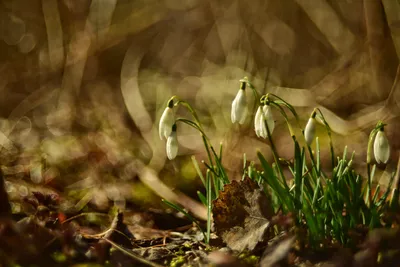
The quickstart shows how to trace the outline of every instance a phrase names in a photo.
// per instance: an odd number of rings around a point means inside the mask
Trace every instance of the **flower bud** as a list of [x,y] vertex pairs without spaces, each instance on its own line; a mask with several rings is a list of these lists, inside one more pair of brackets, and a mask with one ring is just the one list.
[[255,131],[257,136],[265,139],[268,137],[268,133],[266,128],[266,124],[270,132],[271,135],[273,131],[275,126],[275,122],[272,114],[271,107],[268,105],[264,105],[262,106],[260,105],[256,113],[255,120]]
[[377,132],[374,143],[374,155],[377,162],[378,163],[382,163],[386,164],[388,162],[390,155],[390,145],[385,133],[383,127]]
[[[270,134],[272,134],[275,126],[275,122],[274,119],[270,105],[265,105],[263,108],[263,118],[267,123],[268,128],[270,132]],[[263,123],[265,129],[265,126],[264,120]],[[266,129],[265,130],[267,136],[267,132]]]
[[175,122],[175,116],[173,108],[173,99],[170,99],[161,117],[159,124],[159,136],[162,141],[163,137],[167,138],[171,135],[172,127]]
[[246,84],[245,82],[241,82],[241,86],[235,98],[232,103],[231,117],[232,123],[238,122],[239,124],[243,124],[245,121],[247,114],[247,100],[245,92]]
[[260,105],[257,110],[256,113],[254,121],[254,125],[255,131],[257,137],[260,137],[262,129],[261,128],[260,120],[262,120],[263,112],[263,107],[264,106]]
[[178,142],[176,130],[177,128],[176,124],[173,124],[171,133],[170,134],[168,137],[166,145],[166,151],[168,159],[172,160],[173,159],[177,156],[178,150]]
[[314,117],[312,116],[311,116],[308,121],[306,125],[304,134],[305,136],[306,143],[309,145],[311,145],[314,139],[316,130],[316,121]]

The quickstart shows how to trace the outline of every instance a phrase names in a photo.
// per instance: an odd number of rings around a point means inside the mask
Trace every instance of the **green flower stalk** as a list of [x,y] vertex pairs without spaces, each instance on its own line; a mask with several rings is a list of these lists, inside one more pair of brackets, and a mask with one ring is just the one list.
[[[222,146],[220,147],[219,156],[211,144],[209,139],[204,131],[202,125],[196,112],[191,105],[187,102],[178,98],[177,96],[172,96],[168,102],[167,107],[160,120],[160,137],[162,137],[169,133],[166,145],[166,151],[168,159],[172,160],[177,156],[179,145],[177,135],[177,123],[181,122],[197,130],[201,135],[207,155],[210,163],[203,162],[207,168],[206,179],[204,179],[196,160],[193,160],[198,174],[206,188],[206,197],[199,190],[198,194],[200,199],[207,208],[207,230],[203,232],[207,244],[210,240],[211,224],[212,218],[211,214],[212,202],[218,195],[224,184],[230,183],[225,170],[222,164]],[[186,107],[193,117],[193,120],[182,118],[175,118],[175,114],[173,111],[173,106],[181,106]],[[184,213],[184,214],[201,228],[194,218],[192,217],[180,207],[168,201],[164,200],[164,203],[177,210]],[[246,83],[242,83],[240,91],[244,91]],[[237,103],[242,103],[241,96]],[[239,114],[239,117],[244,116]]]

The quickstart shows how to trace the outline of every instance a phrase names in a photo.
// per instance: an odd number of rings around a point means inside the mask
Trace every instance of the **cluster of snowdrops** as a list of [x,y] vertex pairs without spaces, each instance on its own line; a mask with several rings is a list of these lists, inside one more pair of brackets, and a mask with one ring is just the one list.
[[[393,222],[384,220],[386,211],[397,209],[399,198],[398,186],[399,174],[392,173],[389,185],[381,195],[379,185],[373,186],[376,165],[372,163],[372,153],[376,162],[386,164],[390,157],[390,145],[384,131],[385,124],[379,121],[370,133],[368,144],[367,159],[368,178],[364,179],[351,168],[355,152],[348,158],[346,146],[341,157],[335,154],[331,134],[331,128],[318,107],[313,110],[304,129],[301,128],[299,116],[293,106],[277,95],[270,93],[261,96],[250,81],[246,77],[240,80],[239,90],[232,103],[231,117],[232,123],[244,124],[249,112],[246,89],[250,87],[257,100],[257,110],[254,117],[254,129],[258,138],[268,139],[274,160],[271,165],[258,150],[257,155],[260,161],[261,170],[252,162],[248,163],[244,154],[243,179],[247,176],[262,187],[265,193],[271,196],[274,212],[294,213],[297,227],[303,227],[307,230],[304,238],[311,247],[317,248],[324,244],[328,246],[336,242],[349,246],[355,245],[348,231],[360,225],[372,228],[390,226]],[[203,162],[206,168],[206,175],[202,174],[196,159],[192,157],[193,164],[205,188],[205,193],[197,192],[200,200],[207,208],[207,229],[203,230],[198,222],[182,208],[163,199],[167,205],[183,213],[198,226],[203,233],[207,244],[210,239],[213,201],[218,198],[219,193],[230,180],[222,163],[222,144],[218,151],[213,147],[204,129],[194,108],[187,102],[173,95],[169,100],[160,120],[159,129],[160,139],[167,138],[166,152],[170,161],[177,156],[179,148],[177,129],[177,123],[184,123],[199,131],[209,160]],[[273,112],[279,112],[285,121],[294,145],[294,160],[287,165],[292,177],[286,177],[278,150],[273,141],[273,134],[275,123]],[[331,167],[329,176],[321,166],[319,138],[315,136],[317,123],[323,124],[328,134],[331,158]],[[295,119],[296,127],[300,128],[307,147],[301,147],[293,130],[291,119],[292,115]],[[186,107],[193,118],[188,119],[175,116],[178,106]],[[315,149],[310,148],[315,142]]]
[[[167,138],[166,149],[167,157],[171,160],[177,156],[179,146],[177,132],[177,122],[181,121],[192,126],[204,134],[201,124],[193,108],[187,102],[180,100],[176,96],[172,96],[169,100],[159,122],[159,134],[161,139]],[[260,97],[259,105],[254,118],[254,127],[257,137],[268,139],[268,132],[272,134],[275,126],[275,122],[271,106],[270,95],[267,94]],[[373,140],[373,149],[375,158],[378,163],[387,163],[390,156],[390,145],[384,130],[385,123],[379,122],[371,133],[368,151],[368,161],[370,161],[371,147]],[[246,87],[252,88],[258,97],[257,92],[246,77],[240,80],[240,88],[232,103],[231,116],[232,123],[244,124],[245,120],[248,115],[248,103],[246,93]],[[307,144],[311,145],[315,136],[317,120],[316,121],[317,109],[313,110],[303,132]],[[180,118],[176,119],[174,108],[181,104],[185,105],[194,116],[194,121],[184,119]]]

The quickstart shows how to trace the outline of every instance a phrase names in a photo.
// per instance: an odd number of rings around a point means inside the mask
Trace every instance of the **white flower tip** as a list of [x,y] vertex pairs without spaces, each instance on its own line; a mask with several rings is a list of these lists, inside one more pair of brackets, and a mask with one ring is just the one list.
[[239,124],[243,124],[245,121],[247,114],[247,100],[246,95],[244,89],[240,89],[232,103],[231,117],[232,123],[238,122]]
[[269,130],[271,135],[272,135],[275,125],[274,117],[273,116],[271,107],[269,105],[265,105],[263,108],[263,113],[265,121],[266,119],[267,125]]
[[265,105],[263,106],[259,106],[256,113],[254,124],[256,135],[265,139],[268,138],[268,134],[267,127],[270,132],[271,135],[273,131],[275,126],[275,122],[269,105]]
[[311,145],[314,139],[315,134],[316,126],[315,118],[310,117],[305,128],[305,132],[304,132],[306,143],[309,145]]
[[262,106],[259,106],[256,112],[255,118],[254,121],[254,126],[255,132],[258,138],[259,137],[260,137],[261,128],[260,119],[262,115]]
[[170,160],[174,159],[177,155],[178,151],[178,143],[176,129],[176,124],[174,124],[172,128],[171,127],[172,131],[171,133],[168,137],[166,147],[166,151],[168,159]]
[[171,133],[173,124],[175,123],[175,117],[174,112],[172,107],[169,107],[167,106],[164,111],[160,119],[159,128],[159,135],[161,140],[164,138],[168,138]]
[[375,160],[376,160],[378,164],[382,163],[386,164],[389,160],[390,156],[390,146],[389,141],[386,136],[382,128],[376,135],[374,143],[374,152]]

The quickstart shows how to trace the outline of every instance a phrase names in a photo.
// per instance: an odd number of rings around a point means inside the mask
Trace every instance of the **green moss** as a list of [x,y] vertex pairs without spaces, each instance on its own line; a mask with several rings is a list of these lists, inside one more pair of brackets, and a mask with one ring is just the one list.
[[52,257],[56,262],[61,263],[65,262],[67,259],[66,255],[60,252],[54,252],[52,255]]
[[259,257],[251,254],[247,251],[245,251],[238,255],[238,258],[244,263],[248,265],[254,266],[255,265],[259,262]]
[[178,256],[174,258],[171,261],[169,266],[172,267],[177,267],[182,266],[185,262],[185,257],[183,256]]
[[159,198],[155,195],[151,189],[150,189],[145,185],[141,183],[135,183],[133,187],[132,194],[132,200],[135,204],[140,205],[155,205],[153,204],[159,202]]

